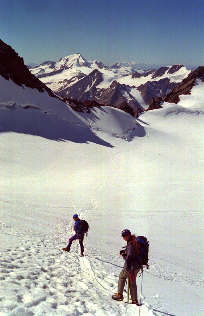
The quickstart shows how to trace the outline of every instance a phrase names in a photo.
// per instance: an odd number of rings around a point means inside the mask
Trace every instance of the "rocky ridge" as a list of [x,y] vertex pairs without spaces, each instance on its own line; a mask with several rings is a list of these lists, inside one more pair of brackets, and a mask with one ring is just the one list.
[[24,62],[23,58],[18,55],[13,48],[5,43],[1,40],[0,41],[0,75],[2,76],[7,80],[11,80],[15,82],[16,84],[21,86],[24,85],[30,88],[36,89],[40,92],[42,92],[46,90],[50,96],[55,96],[53,92],[42,82],[32,74],[24,63]]
[[191,93],[192,88],[196,85],[198,81],[200,81],[204,82],[204,66],[200,66],[194,70],[189,74],[187,78],[186,78],[180,83],[176,84],[174,88],[166,95],[162,97],[154,97],[150,103],[148,110],[156,109],[160,107],[163,102],[175,103],[176,105],[180,100],[180,95],[190,95]]

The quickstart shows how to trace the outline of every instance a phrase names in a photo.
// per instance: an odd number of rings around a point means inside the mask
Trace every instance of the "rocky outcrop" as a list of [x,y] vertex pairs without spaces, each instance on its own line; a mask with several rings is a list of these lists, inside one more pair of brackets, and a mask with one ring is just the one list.
[[41,92],[42,92],[46,90],[49,94],[51,96],[55,96],[51,90],[43,83],[40,80],[30,73],[29,69],[25,66],[23,58],[19,57],[19,56],[10,46],[6,44],[1,40],[0,41],[0,75],[2,76],[7,80],[11,80],[16,83],[16,84],[21,86],[24,85],[30,88],[36,89]]
[[146,111],[158,109],[163,107],[161,105],[162,99],[161,97],[160,97],[153,97],[151,101],[147,110]]
[[155,71],[155,69],[153,69],[143,72],[140,73],[136,71],[132,73],[132,78],[136,78],[145,77],[149,76],[149,75],[154,73]]
[[117,108],[121,109],[131,114],[136,117],[140,114],[139,113],[143,112],[143,108],[142,107],[138,102],[130,93],[130,88],[126,85],[121,84],[116,81],[113,81],[110,86],[110,87],[106,89],[102,89],[98,94],[97,97],[97,101],[102,104],[105,105],[110,105]]
[[149,70],[143,73],[144,78],[145,77],[149,76],[149,75],[154,73],[155,71],[155,69],[151,69],[153,70]]
[[140,73],[136,71],[132,74],[132,78],[139,78],[145,75],[143,74],[145,73]]
[[200,66],[190,73],[187,78],[186,78],[180,83],[175,85],[175,86],[171,91],[171,92],[164,96],[157,97],[153,97],[147,110],[151,110],[160,108],[163,102],[175,103],[177,104],[180,100],[180,95],[190,95],[193,87],[197,82],[197,80],[204,82],[204,66]]
[[172,74],[176,72],[181,68],[185,66],[182,65],[174,65],[170,67],[167,73],[170,74]]
[[152,77],[152,79],[154,79],[158,77],[160,77],[165,74],[165,73],[168,69],[168,67],[160,67],[159,69],[155,71]]
[[138,87],[138,89],[141,93],[144,100],[146,104],[150,104],[151,103],[153,98],[156,97],[163,97],[167,95],[175,86],[176,85],[175,83],[171,83],[169,79],[167,78],[156,81],[149,81],[146,83]]
[[86,77],[86,75],[82,73],[79,73],[75,76],[71,77],[71,79],[66,79],[59,81],[60,87],[56,92],[57,94],[63,96],[63,97],[67,96],[67,91],[68,87],[72,86],[73,85],[80,80]]
[[109,68],[102,63],[102,62],[95,60],[92,62],[92,68],[93,66],[93,65],[98,67],[100,69],[107,69]]
[[200,66],[189,74],[187,78],[186,78],[180,83],[175,86],[175,87],[163,100],[166,102],[174,103],[178,103],[180,99],[179,98],[180,95],[187,95],[191,93],[192,86],[193,87],[196,83],[196,82],[198,79],[204,82],[204,66]]
[[64,98],[66,97],[79,101],[94,100],[97,92],[97,85],[101,83],[103,80],[103,76],[102,74],[98,69],[94,70],[88,75],[84,77],[78,81],[74,84],[67,88],[63,89],[59,91],[60,96]]
[[91,108],[96,107],[101,107],[102,105],[95,101],[87,100],[83,102],[75,100],[71,98],[66,97],[62,100],[65,102],[69,104],[72,108],[73,109],[78,112],[82,112],[87,111],[85,112],[90,112]]
[[[105,106],[111,106],[122,110],[136,117],[144,110],[138,102],[133,98],[129,92],[130,88],[125,85],[120,85],[117,81],[113,81],[109,88],[105,89],[97,89],[96,86],[91,88],[91,93],[86,92],[80,94],[78,89],[87,88],[87,84],[83,88],[83,84],[80,88],[77,84],[70,87],[70,90],[74,88],[73,92],[70,98],[70,92],[68,96],[63,99],[70,104],[72,108],[78,111],[83,111],[84,108],[86,111],[92,107]],[[94,82],[92,80],[89,84]],[[76,86],[77,86],[77,90],[76,90]]]

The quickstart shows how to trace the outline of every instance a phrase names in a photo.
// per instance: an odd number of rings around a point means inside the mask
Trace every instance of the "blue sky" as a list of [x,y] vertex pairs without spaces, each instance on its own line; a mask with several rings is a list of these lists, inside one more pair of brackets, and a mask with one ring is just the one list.
[[56,60],[67,55],[80,52],[86,59],[97,59],[109,64],[119,61],[153,64],[172,64],[179,63],[195,65],[204,65],[204,0],[139,0],[21,0],[0,0],[0,25],[1,39],[13,47],[24,59],[26,63],[34,62],[38,63],[48,60]]

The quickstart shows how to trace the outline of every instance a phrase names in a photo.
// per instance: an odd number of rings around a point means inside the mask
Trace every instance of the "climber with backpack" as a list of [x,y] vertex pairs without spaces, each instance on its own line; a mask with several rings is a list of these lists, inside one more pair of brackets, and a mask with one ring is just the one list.
[[84,220],[80,220],[80,217],[79,219],[78,214],[74,214],[73,217],[74,222],[75,220],[74,229],[75,233],[69,240],[69,242],[66,248],[62,248],[63,251],[65,251],[69,252],[73,241],[78,239],[79,241],[81,252],[81,256],[84,256],[84,247],[83,242],[85,233],[87,236],[88,232],[89,226],[87,222]]
[[130,230],[124,229],[121,234],[123,238],[127,243],[125,249],[121,250],[120,253],[125,261],[124,267],[121,272],[119,276],[118,287],[118,292],[113,295],[112,299],[119,301],[123,301],[123,292],[127,278],[129,283],[131,299],[132,299],[132,304],[140,305],[137,298],[137,291],[136,278],[139,271],[143,271],[143,266],[149,267],[148,264],[148,257],[149,243],[146,237],[142,236],[136,236],[131,234]]

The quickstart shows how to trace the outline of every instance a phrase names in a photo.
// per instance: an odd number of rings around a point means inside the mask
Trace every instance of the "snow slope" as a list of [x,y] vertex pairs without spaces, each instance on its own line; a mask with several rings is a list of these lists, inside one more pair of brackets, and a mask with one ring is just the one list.
[[194,111],[199,111],[203,112],[204,110],[204,98],[203,94],[204,88],[204,82],[201,81],[197,79],[197,85],[194,86],[191,90],[191,94],[189,95],[181,95],[180,98],[179,105],[184,107],[185,108],[191,109]]
[[143,126],[138,122],[129,114],[121,110],[107,106],[105,107],[97,108],[93,108],[90,113],[80,113],[80,116],[84,118],[85,122],[89,122],[88,123],[92,130],[97,131],[101,131],[106,133],[111,136],[124,139],[129,141],[136,137],[141,137],[145,136],[145,130]]
[[105,145],[110,146],[110,145],[97,137],[90,129],[87,123],[80,118],[79,115],[63,102],[57,98],[50,97],[46,91],[40,92],[36,89],[16,85],[12,80],[6,80],[0,76],[0,85],[2,90],[0,96],[0,132],[8,132],[13,131],[21,133],[36,135],[48,138],[48,139],[59,140],[65,139],[77,142],[94,142]]
[[[0,130],[1,146],[0,185],[1,189],[0,208],[0,227],[1,231],[0,250],[0,315],[8,316],[53,315],[117,316],[132,315],[155,315],[202,316],[204,309],[202,293],[203,287],[202,261],[204,257],[202,221],[202,212],[204,204],[203,191],[203,173],[204,169],[203,154],[203,119],[202,94],[203,88],[202,84],[193,88],[192,95],[182,98],[179,105],[165,104],[163,109],[146,112],[135,121],[127,114],[123,115],[119,110],[107,108],[103,111],[98,109],[89,114],[75,115],[82,126],[91,127],[101,141],[78,142],[67,139],[57,142],[47,137],[39,137],[28,133],[18,133],[14,130]],[[117,283],[120,267],[123,263],[118,253],[123,245],[120,235],[121,230],[126,227],[139,235],[146,235],[150,241],[150,270],[144,272],[143,285],[141,289],[142,277],[138,278],[138,293],[144,304],[141,308],[112,301],[111,296],[117,289]],[[61,251],[71,234],[72,216],[75,211],[90,222],[90,232],[85,241],[85,257],[80,259],[78,244],[74,243],[70,255]],[[2,112],[34,111],[34,109],[8,109],[1,99]],[[127,138],[127,123],[135,129],[134,138]],[[194,105],[199,102],[199,111]],[[6,122],[1,119],[1,126]]]

